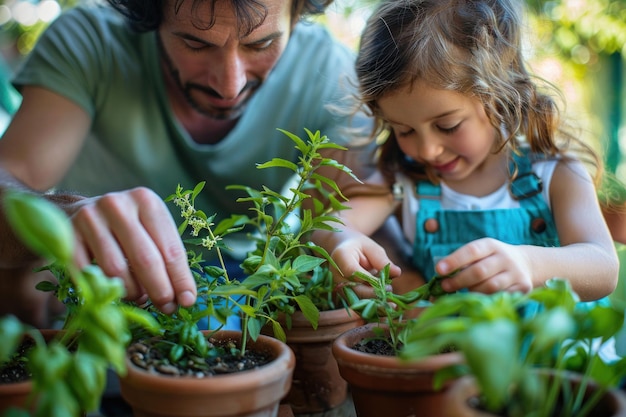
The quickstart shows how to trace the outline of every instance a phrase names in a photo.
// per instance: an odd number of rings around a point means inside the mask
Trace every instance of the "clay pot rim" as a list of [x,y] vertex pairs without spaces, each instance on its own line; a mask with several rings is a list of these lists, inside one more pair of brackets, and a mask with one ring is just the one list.
[[[354,310],[341,307],[336,309],[320,311],[320,319],[318,324],[318,328],[328,326],[333,326],[344,323],[347,321],[351,322],[356,321],[361,321],[361,318]],[[293,328],[297,327],[312,328],[310,323],[301,311],[296,311],[291,317]],[[284,320],[281,316],[278,321]]]
[[[0,392],[2,392],[2,395],[21,395],[26,394],[32,391],[33,387],[32,379],[24,380],[25,381],[6,383],[0,384]],[[60,334],[64,331],[61,329],[50,329],[44,328],[42,329],[37,329],[41,334],[43,336],[44,340],[49,341],[59,334]]]
[[[295,366],[295,356],[292,350],[285,344],[269,336],[260,335],[257,341],[251,341],[248,348],[253,349],[256,344],[266,344],[269,351],[275,354],[274,360],[260,367],[230,374],[223,374],[201,378],[197,378],[189,376],[169,377],[164,375],[152,374],[131,362],[129,356],[126,357],[127,371],[126,375],[119,376],[129,384],[142,386],[146,388],[158,386],[174,390],[180,390],[182,385],[187,394],[210,391],[215,392],[226,392],[230,390],[233,384],[242,385],[255,390],[261,383],[265,384],[281,381],[284,377],[285,371]],[[214,334],[219,337],[240,339],[242,332],[233,330],[221,330]]]
[[32,380],[27,380],[25,381],[6,383],[0,384],[0,391],[3,395],[8,394],[20,394],[26,392],[32,391]]
[[[463,355],[459,352],[451,352],[428,356],[418,360],[410,361],[406,361],[394,356],[386,356],[358,351],[352,348],[356,342],[366,337],[374,336],[372,327],[377,327],[386,328],[385,324],[369,323],[368,324],[346,331],[336,339],[332,346],[333,354],[340,365],[348,367],[368,369],[372,372],[378,371],[384,373],[389,369],[396,371],[401,371],[406,370],[407,373],[413,374],[417,371],[429,372],[453,365],[463,362]],[[368,364],[362,364],[364,359]]]
[[[451,382],[450,387],[446,395],[448,399],[445,404],[447,408],[443,411],[456,415],[468,417],[497,417],[493,414],[482,411],[467,405],[470,398],[478,396],[480,392],[473,375],[464,375]],[[613,414],[612,417],[622,417],[626,415],[626,395],[618,388],[610,388],[604,394],[606,402],[611,405],[618,414]],[[561,371],[567,378],[572,378],[573,381],[580,380],[581,375],[574,372]],[[546,368],[547,369],[538,368],[537,371],[546,375],[550,375],[553,370]],[[590,384],[592,390],[595,384]],[[463,399],[456,402],[456,398]]]

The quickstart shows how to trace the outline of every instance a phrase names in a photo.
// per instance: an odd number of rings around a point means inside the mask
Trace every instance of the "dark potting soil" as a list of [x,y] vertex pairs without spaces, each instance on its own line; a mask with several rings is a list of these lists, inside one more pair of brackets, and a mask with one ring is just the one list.
[[34,346],[34,342],[30,339],[26,340],[20,345],[10,361],[0,365],[0,384],[8,384],[22,382],[30,379],[31,374],[26,365],[26,361],[23,359],[28,351],[30,349]]
[[128,350],[132,362],[137,366],[151,373],[174,376],[190,376],[199,378],[208,377],[213,375],[233,373],[256,368],[271,362],[273,358],[269,352],[261,352],[248,349],[244,355],[240,354],[235,341],[226,341],[218,345],[215,341],[209,343],[210,350],[215,347],[220,351],[218,356],[212,355],[205,357],[190,355],[174,364],[167,356],[166,349],[162,349],[163,345],[158,339],[149,339],[132,344]]
[[353,346],[353,349],[361,352],[366,353],[385,356],[396,356],[396,352],[394,350],[390,341],[385,339],[375,338],[370,339],[365,339],[360,341]]
[[[396,356],[396,351],[393,349],[391,339],[375,338],[361,340],[352,347],[353,349],[361,352],[366,353],[384,356]],[[448,346],[440,351],[440,353],[446,353],[453,352],[457,350],[454,346]]]

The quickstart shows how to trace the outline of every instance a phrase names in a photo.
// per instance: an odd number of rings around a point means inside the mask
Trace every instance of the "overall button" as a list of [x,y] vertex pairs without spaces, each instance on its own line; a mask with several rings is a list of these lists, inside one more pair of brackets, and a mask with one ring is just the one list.
[[439,231],[439,223],[436,219],[432,218],[430,218],[424,221],[424,230],[428,233],[435,233]]
[[542,233],[546,230],[547,226],[545,220],[542,218],[536,218],[532,220],[531,225],[531,229],[536,233]]

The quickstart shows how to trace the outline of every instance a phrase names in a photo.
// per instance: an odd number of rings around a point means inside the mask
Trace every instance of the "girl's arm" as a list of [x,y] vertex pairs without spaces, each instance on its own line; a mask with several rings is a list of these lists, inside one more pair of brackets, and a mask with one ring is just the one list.
[[436,267],[439,274],[445,275],[457,269],[462,269],[452,278],[444,280],[442,286],[447,291],[455,291],[462,288],[488,293],[500,290],[515,290],[526,291],[543,284],[552,277],[567,278],[583,301],[599,299],[611,293],[616,288],[619,265],[614,243],[601,213],[594,185],[586,169],[580,162],[560,161],[555,170],[550,187],[550,198],[552,211],[562,247],[543,247],[527,245],[509,245],[494,239],[479,239],[464,246],[439,262]]
[[550,187],[551,205],[562,248],[547,249],[544,254],[535,258],[531,257],[532,269],[535,273],[534,286],[541,285],[550,275],[568,278],[576,292],[585,300],[597,299],[608,295],[616,288],[619,266],[615,245],[601,211],[597,196],[597,191],[585,167],[580,162],[568,162],[562,161],[556,167]]
[[[345,204],[348,208],[335,214],[343,224],[332,224],[339,231],[316,230],[312,236],[313,241],[324,248],[332,257],[339,267],[340,271],[337,280],[345,280],[351,277],[355,271],[368,272],[380,270],[391,262],[391,276],[398,276],[401,269],[392,262],[384,249],[370,237],[381,227],[398,206],[390,191],[388,194],[376,193],[369,195],[360,195],[352,197]],[[377,172],[364,182],[377,188],[384,184],[382,178]]]

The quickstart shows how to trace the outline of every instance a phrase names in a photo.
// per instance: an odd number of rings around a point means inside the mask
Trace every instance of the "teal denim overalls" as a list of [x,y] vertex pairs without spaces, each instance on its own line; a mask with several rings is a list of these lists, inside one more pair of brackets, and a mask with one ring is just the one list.
[[519,201],[521,207],[510,209],[466,210],[445,210],[440,207],[441,186],[427,182],[419,182],[416,187],[417,196],[419,200],[412,260],[415,267],[422,272],[425,279],[430,280],[435,274],[434,265],[439,258],[447,255],[470,241],[485,237],[491,237],[510,244],[524,244],[548,247],[560,246],[559,240],[552,214],[542,194],[543,185],[541,180],[532,170],[531,160],[526,151],[522,150],[522,155],[515,155],[509,166],[509,172],[518,171],[516,179],[509,184],[510,191],[515,199]]

